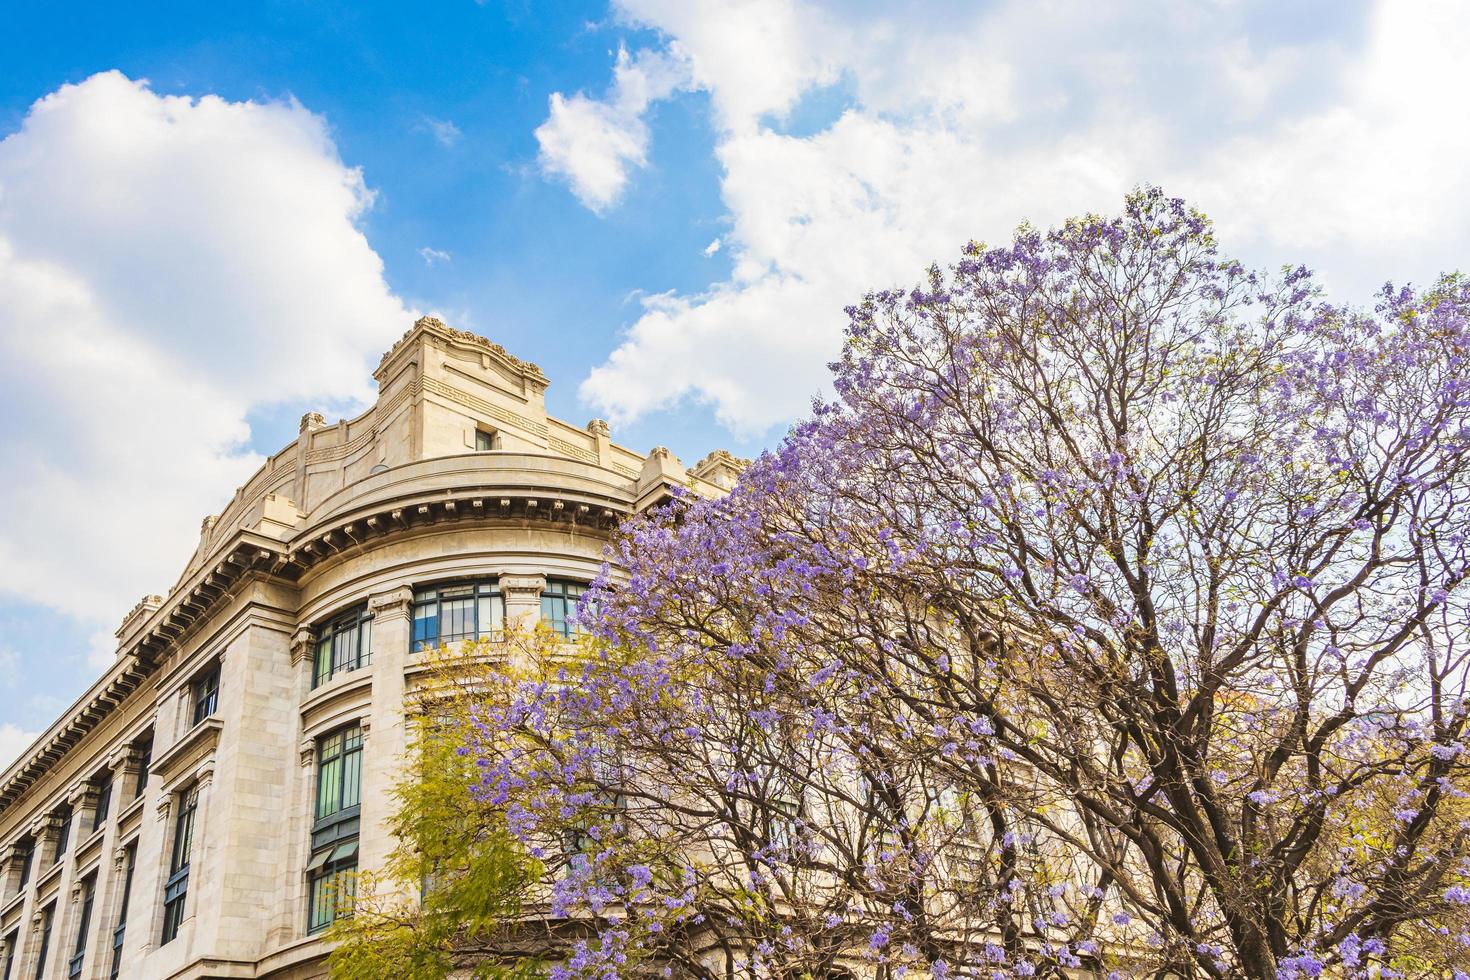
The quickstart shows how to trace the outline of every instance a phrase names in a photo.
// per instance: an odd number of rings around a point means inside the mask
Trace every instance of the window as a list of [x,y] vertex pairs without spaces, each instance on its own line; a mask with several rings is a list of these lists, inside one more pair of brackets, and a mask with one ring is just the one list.
[[193,718],[192,724],[197,725],[205,719],[214,714],[218,706],[220,674],[220,666],[217,663],[194,681],[192,687]]
[[476,450],[481,452],[494,450],[499,448],[499,442],[497,433],[492,430],[481,429],[477,429],[475,435],[475,446]]
[[35,980],[42,980],[46,970],[56,905],[54,901],[42,911],[41,942],[34,975]]
[[73,955],[69,963],[68,980],[77,980],[81,975],[84,961],[95,897],[96,874],[82,881],[82,906]]
[[372,619],[367,613],[366,605],[331,620],[318,629],[312,687],[319,686],[338,674],[356,670],[371,663],[371,645]]
[[317,743],[318,762],[315,819],[311,839],[312,852],[307,867],[309,898],[308,931],[316,932],[351,914],[354,899],[358,849],[363,736],[360,726],[355,724],[323,737]]
[[17,888],[22,891],[30,881],[35,848],[33,841],[20,846],[24,848],[21,859],[21,870]]
[[4,980],[11,980],[16,953],[20,938],[20,931],[16,928],[4,939],[5,953],[3,968],[3,973],[0,977]]
[[170,866],[170,875],[165,885],[164,904],[164,922],[161,944],[167,944],[175,938],[183,921],[188,887],[194,829],[198,800],[198,789],[197,784],[181,795],[175,826],[175,835]]
[[135,841],[126,848],[126,870],[118,917],[118,923],[113,932],[112,953],[109,980],[118,980],[121,966],[130,896],[136,864],[137,845]]
[[113,786],[112,774],[110,770],[97,778],[96,785],[97,797],[92,824],[92,829],[94,833],[105,825],[110,813],[110,804]]
[[414,596],[412,650],[417,651],[459,641],[498,637],[504,627],[504,604],[498,582],[493,581],[447,584],[416,589]]
[[549,580],[541,596],[541,619],[550,625],[554,631],[565,637],[572,637],[578,630],[572,621],[576,612],[579,600],[587,590],[585,584],[563,580]]
[[52,866],[61,863],[65,857],[70,843],[70,831],[72,820],[72,814],[70,809],[64,809],[57,814],[60,824],[57,834],[55,849],[52,861]]
[[151,733],[147,739],[136,746],[140,754],[140,766],[133,794],[133,799],[139,799],[143,794],[147,785],[153,745]]

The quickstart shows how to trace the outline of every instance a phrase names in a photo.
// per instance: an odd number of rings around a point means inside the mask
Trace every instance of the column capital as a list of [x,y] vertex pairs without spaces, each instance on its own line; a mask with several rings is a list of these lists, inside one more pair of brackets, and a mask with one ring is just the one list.
[[412,605],[413,591],[411,587],[404,586],[370,596],[368,600],[368,610],[375,620],[382,620],[408,616]]
[[546,587],[546,575],[508,575],[501,576],[499,582],[501,590],[507,601],[515,599],[526,600],[534,599],[539,601],[540,596]]
[[316,746],[314,739],[303,739],[299,746],[300,752],[300,763],[303,768],[310,767],[314,761]]
[[289,646],[292,666],[298,665],[309,658],[315,642],[315,632],[309,627],[303,626],[298,628],[292,636]]
[[93,780],[89,779],[73,787],[67,796],[67,802],[75,809],[95,809],[99,793],[99,789]]

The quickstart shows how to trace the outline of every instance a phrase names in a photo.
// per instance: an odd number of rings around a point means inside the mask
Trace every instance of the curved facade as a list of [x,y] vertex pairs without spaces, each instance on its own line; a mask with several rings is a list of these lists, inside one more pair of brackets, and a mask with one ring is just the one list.
[[0,978],[315,977],[326,972],[320,930],[330,923],[346,871],[379,867],[390,850],[388,791],[405,747],[404,701],[422,661],[419,649],[545,618],[560,626],[580,587],[597,573],[610,532],[623,517],[667,499],[676,487],[711,496],[731,486],[741,463],[719,451],[687,471],[663,448],[641,455],[612,443],[605,422],[578,428],[546,416],[542,371],[486,340],[425,317],[387,353],[377,371],[378,401],[363,416],[329,425],[316,413],[303,418],[299,438],[269,459],[218,516],[204,520],[198,548],[170,593],[143,599],[121,623],[116,663],[0,779]]

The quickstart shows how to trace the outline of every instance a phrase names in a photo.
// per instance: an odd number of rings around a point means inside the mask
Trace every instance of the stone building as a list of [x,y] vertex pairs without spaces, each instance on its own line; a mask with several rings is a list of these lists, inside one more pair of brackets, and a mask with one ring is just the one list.
[[716,451],[687,472],[665,448],[641,455],[613,443],[601,420],[578,429],[545,414],[543,372],[484,339],[424,317],[381,359],[377,403],[361,416],[329,425],[315,412],[303,418],[298,439],[267,460],[218,516],[205,519],[196,551],[168,595],[145,597],[121,622],[115,664],[0,777],[0,975],[5,980],[69,978],[314,977],[326,972],[321,932],[339,911],[333,882],[354,869],[379,867],[393,846],[386,829],[396,762],[405,750],[404,699],[424,665],[420,650],[544,618],[568,632],[567,613],[602,561],[602,548],[619,520],[668,498],[674,487],[712,496],[733,484],[740,461]]

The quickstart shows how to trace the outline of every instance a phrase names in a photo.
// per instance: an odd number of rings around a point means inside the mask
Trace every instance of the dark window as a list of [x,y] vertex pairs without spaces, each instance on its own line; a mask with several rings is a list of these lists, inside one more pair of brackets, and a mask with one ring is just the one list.
[[572,637],[578,630],[573,622],[579,601],[588,588],[584,584],[563,580],[549,580],[541,596],[541,618],[556,632],[565,637]]
[[170,875],[165,885],[162,945],[175,939],[183,920],[188,887],[195,820],[197,812],[198,790],[196,785],[180,796],[175,828],[175,835],[170,866]]
[[15,957],[20,939],[19,929],[15,929],[5,939],[5,957],[3,967],[3,976],[0,980],[11,980]]
[[192,723],[196,725],[217,711],[219,695],[220,667],[216,664],[193,682],[192,696],[193,708],[193,719]]
[[21,861],[21,870],[19,880],[19,887],[22,891],[30,880],[35,848],[34,843],[28,843],[24,845],[24,849]]
[[314,664],[313,687],[319,686],[338,674],[356,670],[371,663],[371,646],[372,620],[364,606],[333,619],[318,629]]
[[82,881],[82,905],[74,951],[69,963],[68,980],[76,980],[82,972],[94,903],[96,878],[95,874]]
[[360,798],[362,763],[362,730],[355,724],[319,739],[317,785],[311,856],[306,869],[309,883],[309,932],[317,932],[351,913],[354,902],[360,820]]
[[104,826],[109,816],[113,784],[111,771],[108,771],[97,779],[97,799],[92,826],[93,833]]
[[41,980],[45,973],[49,954],[49,948],[54,921],[55,901],[42,911],[42,925],[41,942],[34,975],[35,980]]
[[60,863],[65,858],[70,842],[70,830],[72,822],[72,812],[68,809],[60,812],[58,816],[60,821],[52,864],[53,866]]
[[126,871],[117,924],[113,932],[112,953],[109,980],[118,980],[123,952],[128,910],[136,863],[137,843],[129,844],[126,850]]
[[498,448],[496,432],[482,429],[476,429],[476,451],[490,451]]
[[416,589],[414,596],[412,650],[417,651],[459,641],[499,637],[504,627],[504,605],[498,582],[492,581],[444,584]]
[[140,743],[136,746],[141,755],[140,766],[132,798],[136,799],[142,796],[147,786],[153,746],[151,734],[145,742]]

